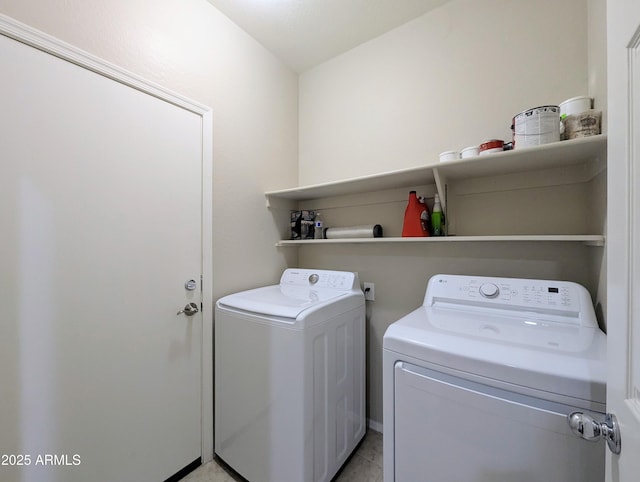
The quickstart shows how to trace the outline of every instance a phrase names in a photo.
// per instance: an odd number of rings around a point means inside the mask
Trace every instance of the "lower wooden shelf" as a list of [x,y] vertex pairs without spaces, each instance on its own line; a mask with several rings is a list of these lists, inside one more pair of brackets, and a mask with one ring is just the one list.
[[275,244],[278,247],[296,247],[304,245],[352,244],[407,243],[443,243],[462,242],[467,243],[490,242],[565,242],[582,243],[588,246],[600,247],[604,246],[605,240],[605,236],[601,235],[500,235],[496,236],[457,236],[435,237],[393,237],[371,238],[330,239],[312,240],[282,240]]

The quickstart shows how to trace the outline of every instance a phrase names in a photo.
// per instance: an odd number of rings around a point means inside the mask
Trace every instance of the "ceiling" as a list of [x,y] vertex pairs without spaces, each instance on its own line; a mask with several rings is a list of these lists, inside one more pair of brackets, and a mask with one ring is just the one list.
[[447,2],[449,0],[207,0],[214,6],[278,57],[296,72],[302,72],[405,23]]

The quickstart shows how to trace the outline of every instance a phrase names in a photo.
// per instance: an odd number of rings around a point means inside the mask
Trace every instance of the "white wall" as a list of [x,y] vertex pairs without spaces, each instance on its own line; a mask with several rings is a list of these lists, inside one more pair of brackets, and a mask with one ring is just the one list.
[[602,131],[607,133],[607,55],[606,8],[607,0],[588,0],[588,58],[589,68],[588,77],[589,93],[594,99],[594,109],[602,110]]
[[511,117],[524,110],[540,105],[555,104],[574,96],[587,94],[587,9],[585,0],[541,0],[531,1],[497,0],[454,0],[430,13],[302,74],[300,80],[300,185],[309,184],[420,165],[435,160],[440,152],[474,145],[493,138],[511,139]]
[[297,176],[297,76],[253,39],[204,0],[0,0],[0,12],[54,36],[185,96],[213,108],[214,200],[213,212],[214,240],[214,297],[250,287],[277,282],[283,268],[292,261],[272,247],[279,237],[278,229],[265,209],[264,191],[295,183]]
[[[604,62],[597,50],[589,52],[588,0],[485,0],[453,0],[438,9],[304,73],[300,76],[300,150],[299,183],[306,185],[433,163],[441,151],[461,148],[493,138],[511,139],[511,118],[519,112],[538,105],[556,104],[575,95],[597,95],[596,106],[604,108]],[[443,273],[573,280],[586,286],[597,300],[603,248],[547,243],[435,243],[426,245],[337,245],[300,247],[299,256],[301,266],[359,271],[361,281],[376,283],[376,300],[367,307],[368,353],[368,415],[375,424],[382,423],[382,339],[389,324],[421,305],[428,278]],[[491,210],[481,209],[487,197],[471,192],[457,218],[468,217],[472,206],[477,219],[464,224],[482,230],[494,229],[496,219],[518,216],[524,220],[523,234],[528,228],[560,230],[598,230],[603,222],[602,208],[594,210],[595,222],[590,219],[584,204],[593,205],[590,192],[604,199],[602,175],[589,184],[566,187],[561,181],[551,189],[495,190]],[[314,200],[303,203],[305,208],[322,210],[327,225],[373,224],[382,219],[390,235],[399,235],[408,189],[347,197],[343,200]],[[546,212],[554,227],[539,227],[525,218],[537,218],[540,225]],[[553,216],[558,202],[570,211],[562,213],[566,223]],[[482,192],[501,182],[484,178]],[[434,186],[417,186],[422,194],[433,195]],[[598,27],[603,20],[594,15],[590,22]],[[599,7],[601,0],[590,0]]]

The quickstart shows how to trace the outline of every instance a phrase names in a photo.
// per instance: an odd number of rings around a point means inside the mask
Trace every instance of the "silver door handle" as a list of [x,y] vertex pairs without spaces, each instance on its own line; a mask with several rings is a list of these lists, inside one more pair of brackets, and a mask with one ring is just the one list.
[[177,315],[183,314],[183,313],[188,316],[192,316],[195,314],[199,312],[199,310],[197,304],[193,302],[191,302],[186,305],[185,305],[184,309],[177,312]]
[[616,454],[620,454],[621,450],[621,439],[619,426],[616,416],[607,412],[604,422],[598,422],[588,415],[580,412],[573,412],[567,415],[567,420],[574,434],[586,440],[593,441],[597,441],[603,439],[607,441],[608,446],[612,453]]

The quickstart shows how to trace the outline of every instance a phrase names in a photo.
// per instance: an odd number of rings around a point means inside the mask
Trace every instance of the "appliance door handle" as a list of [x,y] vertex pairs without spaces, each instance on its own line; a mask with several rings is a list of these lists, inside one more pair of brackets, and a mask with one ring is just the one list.
[[581,412],[573,412],[567,415],[567,421],[573,433],[579,437],[589,441],[598,441],[602,439],[606,440],[609,448],[613,454],[620,454],[621,450],[621,437],[619,424],[614,414],[606,413],[604,422],[598,422],[592,417]]

